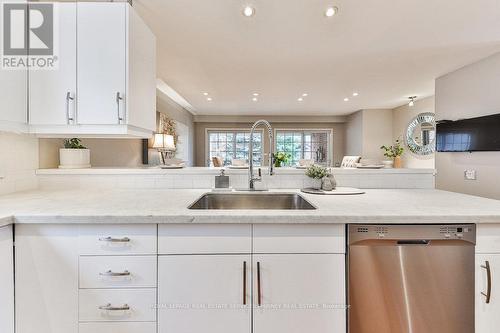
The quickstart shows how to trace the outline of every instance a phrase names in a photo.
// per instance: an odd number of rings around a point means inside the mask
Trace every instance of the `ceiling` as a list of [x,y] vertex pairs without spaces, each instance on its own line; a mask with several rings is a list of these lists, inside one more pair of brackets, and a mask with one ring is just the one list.
[[[432,1],[410,0],[185,0],[134,0],[134,6],[156,34],[158,53],[158,76],[190,103],[197,115],[345,115],[360,109],[373,108],[391,108],[404,104],[409,96],[427,97],[434,94],[434,79],[458,68],[500,51],[500,0],[446,0]],[[331,18],[325,17],[324,12],[329,5],[339,6],[339,13]],[[249,4],[257,10],[250,19],[242,15],[242,9]],[[209,102],[202,92],[208,92],[213,100]],[[309,95],[301,102],[296,100],[304,93]],[[252,101],[254,91],[259,93],[257,102]],[[352,97],[352,92],[358,92],[360,96]]]

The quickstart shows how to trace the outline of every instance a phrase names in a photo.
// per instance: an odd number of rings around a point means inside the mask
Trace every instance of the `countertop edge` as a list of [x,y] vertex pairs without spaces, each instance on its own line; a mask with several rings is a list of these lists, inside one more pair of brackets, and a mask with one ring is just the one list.
[[125,215],[67,216],[56,215],[38,216],[21,215],[10,218],[0,219],[0,226],[12,224],[402,224],[436,224],[437,220],[441,224],[457,224],[470,223],[483,224],[500,223],[500,216],[484,215],[486,216],[471,216],[421,215],[417,216],[397,215],[359,216],[350,215],[300,216],[296,217],[284,216],[272,216],[272,221],[269,220],[269,215],[255,215],[251,216],[234,214],[236,215],[205,215],[201,216],[171,215],[156,216],[148,215]]

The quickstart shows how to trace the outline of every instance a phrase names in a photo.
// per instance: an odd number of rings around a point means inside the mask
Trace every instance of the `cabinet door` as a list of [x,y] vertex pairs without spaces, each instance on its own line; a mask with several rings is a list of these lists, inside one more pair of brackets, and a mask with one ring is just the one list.
[[159,256],[158,297],[159,306],[158,315],[159,333],[165,333],[235,333],[250,333],[251,329],[250,264],[251,257],[247,255],[172,255],[172,256]]
[[77,58],[76,33],[76,2],[71,3],[57,3],[59,18],[58,30],[59,42],[59,46],[58,69],[52,70],[29,70],[29,84],[30,124],[45,125],[59,125],[72,124],[76,123],[76,64]]
[[323,333],[344,333],[346,329],[345,292],[345,256],[341,254],[271,254],[254,256],[252,266],[254,278],[254,333],[302,333],[306,332]]
[[[475,299],[476,327],[476,332],[485,333],[489,333],[498,332],[498,328],[500,325],[500,316],[499,318],[500,309],[500,254],[482,254],[480,255],[476,255],[476,295]],[[488,288],[488,272],[486,268],[487,264],[488,262],[491,279],[489,284],[491,291],[489,303],[486,303],[486,298],[482,293],[487,294]]]
[[24,224],[16,226],[15,268],[16,296],[16,333],[78,333],[78,265],[77,228],[73,225]]
[[78,124],[126,124],[125,115],[126,68],[127,46],[127,30],[126,9],[127,3],[111,3],[77,2],[77,53],[78,57],[77,70],[77,88]]
[[14,270],[13,257],[13,241],[12,226],[6,226],[1,228],[0,229],[0,267],[2,268],[0,271],[0,332],[10,333],[14,333],[14,275],[13,268]]

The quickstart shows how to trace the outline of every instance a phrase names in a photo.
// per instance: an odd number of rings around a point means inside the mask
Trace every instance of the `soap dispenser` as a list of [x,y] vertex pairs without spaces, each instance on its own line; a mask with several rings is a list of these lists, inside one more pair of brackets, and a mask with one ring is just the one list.
[[229,176],[225,175],[225,171],[222,168],[219,176],[215,176],[215,188],[216,190],[223,189],[229,189]]

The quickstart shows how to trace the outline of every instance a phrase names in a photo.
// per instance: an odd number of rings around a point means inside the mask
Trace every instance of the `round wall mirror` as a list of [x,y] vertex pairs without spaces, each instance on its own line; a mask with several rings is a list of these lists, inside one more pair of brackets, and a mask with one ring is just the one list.
[[406,143],[409,150],[415,154],[420,155],[429,155],[435,152],[435,114],[433,113],[422,113],[413,118],[409,124],[406,131]]

